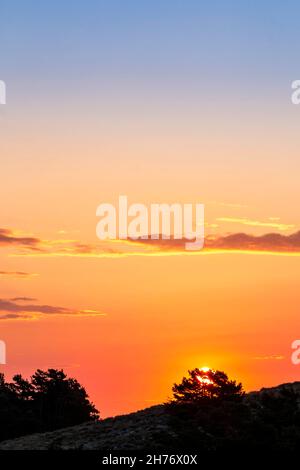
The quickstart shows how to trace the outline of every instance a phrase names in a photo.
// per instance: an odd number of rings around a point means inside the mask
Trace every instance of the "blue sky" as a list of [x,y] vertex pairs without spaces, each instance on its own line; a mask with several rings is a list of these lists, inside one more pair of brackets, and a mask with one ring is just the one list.
[[[44,137],[47,148],[60,138],[72,140],[75,135],[82,144],[82,166],[87,146],[95,156],[93,160],[107,163],[105,145],[99,158],[97,137],[127,145],[127,156],[122,158],[122,148],[114,150],[113,168],[121,164],[129,168],[132,154],[132,171],[140,167],[138,161],[148,162],[150,153],[153,167],[195,165],[193,175],[203,173],[207,180],[220,171],[220,178],[232,186],[231,178],[241,180],[251,174],[258,176],[262,170],[266,178],[272,170],[277,180],[285,171],[289,171],[289,183],[299,170],[298,150],[295,138],[298,128],[300,107],[291,105],[291,81],[300,78],[299,58],[300,54],[299,3],[295,1],[218,1],[208,2],[192,0],[180,1],[63,1],[3,0],[0,9],[0,78],[7,82],[7,95],[6,122],[12,136],[19,139],[22,131]],[[8,164],[15,158],[18,165],[18,152],[11,152]],[[51,160],[60,153],[54,148],[51,152]],[[289,156],[290,169],[286,169],[286,151]],[[253,181],[248,185],[251,195]],[[29,157],[32,153],[27,146]]]
[[182,99],[191,102],[198,97],[205,100],[214,94],[221,96],[228,95],[230,99],[249,96],[259,97],[265,94],[271,98],[273,92],[284,99],[286,87],[297,77],[299,68],[297,59],[300,53],[299,22],[300,4],[296,1],[281,2],[277,1],[216,1],[212,2],[192,1],[85,1],[54,1],[49,2],[5,0],[1,2],[1,16],[0,49],[1,59],[0,72],[3,78],[15,88],[14,96],[25,95],[32,100],[39,98],[39,89],[44,97],[69,93],[71,101],[78,92],[78,85],[85,89],[84,95],[91,93],[117,99],[137,99],[144,96],[170,96],[170,100]]

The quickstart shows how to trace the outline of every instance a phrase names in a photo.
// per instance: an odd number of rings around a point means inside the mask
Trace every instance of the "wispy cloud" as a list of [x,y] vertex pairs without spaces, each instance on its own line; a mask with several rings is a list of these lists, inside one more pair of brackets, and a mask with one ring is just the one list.
[[149,246],[153,249],[148,254],[175,254],[198,255],[225,252],[264,253],[270,254],[293,255],[300,255],[300,230],[290,235],[286,235],[275,233],[269,233],[259,236],[252,235],[244,233],[235,233],[223,236],[207,236],[204,245],[204,249],[200,251],[192,252],[185,251],[185,240],[178,240],[174,239],[166,240],[139,240],[138,243]]
[[40,240],[38,238],[32,237],[17,236],[12,230],[0,228],[0,245],[5,246],[16,245],[20,246],[29,247],[32,249],[37,249],[39,244],[40,244]]
[[284,231],[291,230],[295,228],[295,224],[285,224],[278,222],[279,218],[271,218],[267,221],[252,220],[247,218],[241,217],[240,218],[236,217],[218,217],[216,220],[220,222],[236,223],[255,227],[261,227],[272,228],[276,229],[280,231]]
[[241,209],[239,208],[244,208],[248,207],[247,205],[236,203],[223,202],[217,201],[210,201],[209,204],[218,206],[223,207],[234,208]]
[[64,239],[56,240],[44,240],[37,238],[33,238],[34,242],[33,249],[31,243],[25,245],[22,243],[13,250],[12,256],[31,257],[50,257],[115,258],[133,256],[160,256],[183,255],[192,255],[215,254],[223,252],[236,252],[270,254],[291,255],[300,256],[300,231],[288,235],[279,233],[268,233],[261,235],[254,235],[242,232],[223,235],[209,235],[205,237],[204,250],[190,252],[185,250],[186,239],[179,240],[172,238],[168,240],[163,239],[159,235],[159,239],[119,240],[108,240],[93,244],[89,243],[85,243],[75,240],[68,240]]
[[269,233],[259,236],[251,235],[244,233],[236,233],[228,235],[211,238],[206,240],[205,248],[212,249],[238,250],[255,251],[261,251],[283,253],[300,253],[300,230],[290,235],[286,235],[275,233]]
[[284,360],[285,358],[285,356],[281,355],[267,355],[263,356],[255,356],[254,359],[257,360],[269,361],[276,360],[276,361],[280,360]]
[[31,273],[20,271],[0,271],[0,277],[4,277],[20,279],[28,279],[37,276],[37,274],[35,273]]
[[87,309],[79,310],[57,306],[36,303],[36,299],[28,297],[16,297],[12,299],[0,299],[0,320],[35,320],[50,316],[81,316],[79,317],[105,316],[105,313],[95,310]]
[[28,297],[13,297],[15,298],[7,299],[14,302],[34,302],[38,300],[36,298]]

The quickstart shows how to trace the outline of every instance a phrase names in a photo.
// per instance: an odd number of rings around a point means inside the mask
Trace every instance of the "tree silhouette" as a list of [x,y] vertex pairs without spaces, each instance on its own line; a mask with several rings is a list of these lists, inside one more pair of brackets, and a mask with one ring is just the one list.
[[216,370],[203,370],[197,368],[189,371],[189,378],[183,377],[181,384],[174,384],[172,389],[173,393],[173,401],[181,403],[194,403],[200,400],[207,399],[213,399],[217,400],[242,398],[244,395],[242,384],[233,380],[229,380],[227,375],[224,372]]
[[70,426],[99,419],[99,412],[89,400],[86,390],[76,379],[67,377],[63,370],[49,369],[45,371],[38,369],[30,380],[25,379],[20,375],[14,375],[12,383],[6,383],[3,374],[0,374],[0,439],[12,437],[34,432],[39,432],[57,429],[63,427]]

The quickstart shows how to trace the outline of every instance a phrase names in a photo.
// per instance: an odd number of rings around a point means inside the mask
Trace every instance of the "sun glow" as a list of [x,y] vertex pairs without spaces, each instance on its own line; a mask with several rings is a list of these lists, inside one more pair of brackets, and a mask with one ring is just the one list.
[[[203,384],[209,384],[213,383],[211,379],[206,375],[197,375],[196,377],[199,382]],[[200,369],[200,371],[204,373],[204,374],[210,371],[211,369],[209,367],[205,366]]]

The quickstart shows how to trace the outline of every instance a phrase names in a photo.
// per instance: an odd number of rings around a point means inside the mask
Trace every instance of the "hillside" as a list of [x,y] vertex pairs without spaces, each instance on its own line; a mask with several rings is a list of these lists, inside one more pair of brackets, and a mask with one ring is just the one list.
[[168,424],[168,417],[164,412],[164,406],[157,405],[144,410],[129,414],[105,419],[97,423],[88,423],[59,430],[40,434],[40,433],[2,442],[0,444],[0,450],[43,450],[54,449],[75,450],[79,449],[84,450],[126,450],[143,448],[155,441],[155,436],[158,432],[162,431],[166,433],[170,432]]
[[[106,419],[96,423],[88,423],[51,432],[30,435],[7,441],[0,442],[0,450],[102,450],[142,450],[151,448],[156,449],[164,449],[167,443],[176,443],[180,437],[163,405],[158,405],[138,412]],[[300,399],[300,382],[284,384],[271,388],[264,388],[257,392],[252,392],[246,395],[244,402],[251,411],[252,415],[264,408],[266,402],[273,398],[285,399],[288,395],[288,404],[292,403],[298,414]],[[201,433],[199,438],[206,442],[210,439],[216,438],[198,425],[197,430]],[[295,426],[295,422],[291,423],[276,424],[278,433],[282,432],[280,426],[286,427],[290,425]],[[300,434],[300,421],[297,430]],[[282,410],[282,404],[278,402]],[[277,410],[274,415],[277,417]]]

